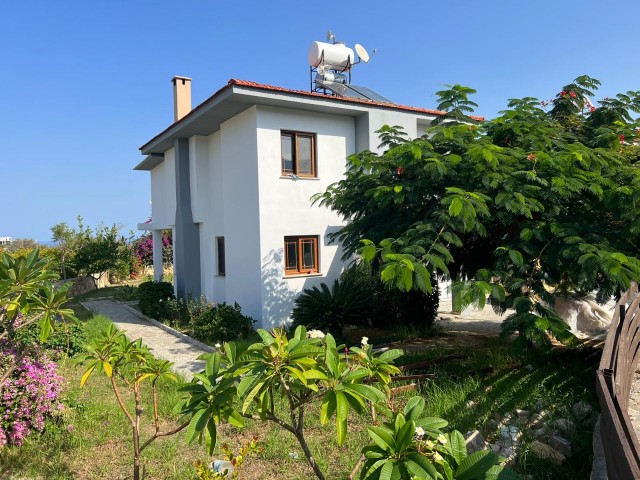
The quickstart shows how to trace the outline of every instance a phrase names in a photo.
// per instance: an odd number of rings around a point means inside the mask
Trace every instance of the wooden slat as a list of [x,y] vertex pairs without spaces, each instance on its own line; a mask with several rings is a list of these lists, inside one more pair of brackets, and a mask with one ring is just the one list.
[[[607,473],[610,480],[640,479],[640,444],[628,414],[628,405],[631,386],[640,356],[640,298],[637,285],[633,285],[621,298],[614,313],[597,374],[596,388],[601,406],[601,433],[607,468]],[[620,318],[622,310],[624,317]]]

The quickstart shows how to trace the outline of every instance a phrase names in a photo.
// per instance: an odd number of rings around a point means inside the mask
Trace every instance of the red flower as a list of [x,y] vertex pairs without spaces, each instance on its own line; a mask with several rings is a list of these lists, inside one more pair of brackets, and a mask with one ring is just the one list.
[[624,143],[625,136],[623,135],[625,134],[620,134],[618,135],[620,144]]
[[595,112],[596,108],[592,106],[590,108],[590,112]]
[[398,175],[402,175],[405,171],[404,167],[401,167],[401,166],[397,168],[397,173]]
[[531,155],[530,153],[527,157],[528,160],[533,160],[537,157],[536,156],[533,152]]
[[564,90],[560,92],[560,96],[565,96],[566,94],[566,90],[565,92]]
[[576,98],[577,96],[577,94],[573,91],[571,91],[569,95],[570,95],[571,98]]

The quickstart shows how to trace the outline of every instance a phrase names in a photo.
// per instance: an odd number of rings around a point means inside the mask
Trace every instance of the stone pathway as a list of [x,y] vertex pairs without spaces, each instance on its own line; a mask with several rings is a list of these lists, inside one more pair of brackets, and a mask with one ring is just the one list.
[[93,312],[108,317],[115,325],[119,329],[124,332],[129,339],[134,340],[141,338],[155,356],[174,363],[174,370],[185,377],[189,381],[194,374],[204,370],[204,362],[196,359],[201,355],[208,352],[166,331],[145,319],[130,308],[116,301],[105,299],[82,302],[84,306]]
[[446,295],[444,291],[441,293],[440,302],[436,324],[442,327],[445,331],[474,333],[489,336],[497,336],[500,332],[500,325],[509,312],[502,316],[497,315],[489,305],[485,305],[485,309],[477,309],[473,307],[468,308],[460,314],[451,314],[452,307],[451,296]]

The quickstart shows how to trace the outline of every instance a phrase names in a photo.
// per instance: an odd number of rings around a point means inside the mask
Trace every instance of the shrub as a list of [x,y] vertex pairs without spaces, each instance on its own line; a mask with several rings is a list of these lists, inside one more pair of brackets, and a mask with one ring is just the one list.
[[234,340],[240,337],[248,337],[253,331],[253,327],[255,323],[254,319],[241,313],[241,308],[236,302],[233,306],[222,303],[211,307],[199,314],[191,318],[190,323],[192,334],[197,338],[205,342]]
[[134,286],[130,285],[125,285],[118,288],[115,293],[114,296],[117,300],[126,301],[138,300],[139,298],[138,292],[138,288]]
[[293,321],[292,328],[302,325],[314,329],[331,332],[335,336],[342,338],[342,327],[347,324],[366,324],[370,318],[375,315],[377,304],[376,292],[370,288],[364,288],[362,276],[349,272],[334,282],[331,289],[325,283],[303,291],[296,299],[294,308],[291,315]]
[[56,365],[43,353],[37,347],[33,347],[28,351],[19,351],[4,341],[0,346],[0,371],[16,366],[10,376],[0,388],[0,397],[2,401],[0,405],[0,447],[6,444],[19,446],[28,435],[33,432],[40,432],[44,430],[46,418],[56,411],[60,405],[57,400],[61,390],[62,378],[56,372]]
[[143,314],[155,319],[161,319],[165,317],[166,313],[166,301],[170,299],[174,298],[173,288],[172,284],[165,282],[148,281],[139,285],[138,290],[140,308]]
[[192,322],[201,323],[200,317],[206,314],[214,305],[207,300],[206,296],[203,295],[198,298],[194,298],[189,296],[185,299],[171,299],[166,302],[164,316],[161,320],[166,321],[172,326],[178,328],[183,327],[188,327]]
[[420,327],[431,326],[436,317],[439,304],[439,293],[436,280],[432,279],[433,288],[432,293],[428,294],[418,291],[404,292],[392,289],[384,284],[370,266],[364,263],[355,263],[343,272],[339,280],[335,281],[331,289],[324,283],[319,287],[304,290],[297,298],[292,314],[293,326],[303,325],[310,328],[329,331],[334,335],[341,335],[343,326],[348,324],[376,326],[401,325]]
[[404,292],[397,290],[391,289],[380,282],[378,288],[380,310],[376,319],[377,325],[382,326],[390,324],[418,327],[428,327],[432,325],[437,315],[439,304],[439,289],[436,281],[432,278],[432,292],[428,294],[421,291],[414,291]]
[[58,328],[52,331],[45,342],[41,342],[39,337],[40,333],[40,329],[38,325],[32,324],[16,331],[15,340],[26,347],[37,345],[48,351],[55,357],[61,355],[65,355],[69,357],[73,357],[84,350],[84,346],[86,343],[86,337],[83,326],[75,323],[65,323],[63,327]]

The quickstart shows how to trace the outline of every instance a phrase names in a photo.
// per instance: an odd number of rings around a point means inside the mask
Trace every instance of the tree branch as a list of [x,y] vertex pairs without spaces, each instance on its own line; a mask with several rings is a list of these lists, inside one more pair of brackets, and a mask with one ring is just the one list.
[[127,417],[133,427],[134,423],[135,424],[134,420],[130,413],[128,411],[123,401],[119,391],[116,384],[113,374],[110,378],[113,391],[114,391],[116,398],[120,406],[120,407]]

